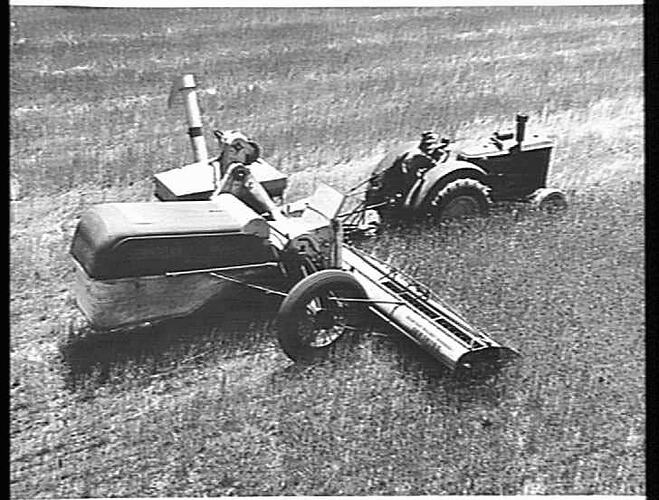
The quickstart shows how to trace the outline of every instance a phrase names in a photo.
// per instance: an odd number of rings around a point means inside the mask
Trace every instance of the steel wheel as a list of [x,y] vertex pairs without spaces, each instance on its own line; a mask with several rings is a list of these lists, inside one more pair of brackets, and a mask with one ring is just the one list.
[[337,342],[352,334],[363,330],[365,307],[363,302],[348,300],[366,298],[366,294],[361,286],[351,274],[337,270],[325,270],[310,275],[295,285],[281,305],[276,322],[276,327],[279,343],[288,356],[297,361],[309,362],[324,357],[331,352]]

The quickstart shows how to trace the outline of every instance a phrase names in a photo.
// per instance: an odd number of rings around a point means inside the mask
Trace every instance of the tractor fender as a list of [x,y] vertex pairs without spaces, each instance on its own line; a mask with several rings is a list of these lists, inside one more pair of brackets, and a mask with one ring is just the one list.
[[460,178],[472,178],[480,181],[486,174],[485,170],[473,164],[464,161],[449,159],[448,161],[441,163],[430,169],[417,181],[410,191],[404,203],[405,207],[415,210],[421,209],[432,189],[440,184],[444,184]]

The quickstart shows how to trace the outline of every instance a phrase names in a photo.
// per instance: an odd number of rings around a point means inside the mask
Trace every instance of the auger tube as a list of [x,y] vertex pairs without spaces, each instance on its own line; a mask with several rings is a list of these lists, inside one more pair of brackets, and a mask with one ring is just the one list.
[[196,85],[194,75],[190,74],[184,74],[181,78],[177,89],[183,94],[187,120],[188,124],[188,134],[190,138],[194,156],[195,162],[208,162],[208,154],[205,140],[202,131],[202,121],[196,93]]
[[517,147],[521,149],[525,136],[526,123],[528,120],[528,115],[520,114],[516,114],[516,137]]

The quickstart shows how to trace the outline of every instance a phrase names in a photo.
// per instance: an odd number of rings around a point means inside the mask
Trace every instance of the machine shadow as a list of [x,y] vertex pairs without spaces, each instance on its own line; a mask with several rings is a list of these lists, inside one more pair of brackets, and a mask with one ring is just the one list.
[[[512,221],[518,221],[537,216],[543,213],[540,209],[527,202],[519,201],[507,201],[503,202],[493,202],[490,207],[489,214],[485,216],[477,215],[445,220],[438,220],[429,215],[421,217],[417,214],[388,214],[382,218],[377,233],[405,236],[418,233],[425,234],[429,231],[443,233],[460,232],[464,230],[470,232],[481,231],[500,224],[508,224]],[[370,241],[367,237],[360,241]]]
[[416,385],[433,406],[444,406],[448,400],[452,406],[465,407],[493,408],[499,405],[513,385],[508,382],[514,378],[519,366],[513,358],[497,357],[490,359],[482,359],[483,363],[471,370],[451,370],[418,346],[410,339],[394,332],[384,332],[385,328],[380,324],[373,333],[356,337],[344,342],[339,349],[326,358],[314,363],[292,363],[276,370],[270,375],[270,380],[274,387],[292,384],[298,384],[310,378],[340,377],[339,373],[345,371],[352,373],[356,368],[370,362],[375,366],[385,363],[390,366],[402,377]]
[[458,368],[452,371],[409,339],[401,335],[392,334],[382,338],[377,349],[401,371],[420,387],[425,389],[431,399],[450,397],[454,404],[474,404],[496,406],[504,397],[509,387],[509,382],[519,368],[519,359],[515,356],[509,356],[498,353],[486,358],[481,359],[479,364],[468,369]]
[[218,357],[231,358],[269,346],[273,342],[268,328],[280,302],[262,294],[253,294],[249,292],[234,298],[207,304],[204,308],[187,317],[164,321],[157,324],[128,331],[107,333],[85,333],[75,332],[60,344],[59,351],[63,366],[65,386],[71,392],[86,391],[105,385],[118,385],[126,377],[148,380],[155,375],[169,371],[182,364],[201,363]]

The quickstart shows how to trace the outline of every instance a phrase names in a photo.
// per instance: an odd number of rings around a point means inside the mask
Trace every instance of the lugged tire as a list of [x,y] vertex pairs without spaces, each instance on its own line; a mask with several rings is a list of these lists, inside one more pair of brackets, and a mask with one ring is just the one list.
[[561,191],[555,188],[540,188],[531,195],[530,200],[534,207],[546,213],[553,214],[564,211],[568,208],[567,200],[565,194]]
[[[312,345],[311,339],[304,335],[303,326],[310,321],[315,327],[316,321],[323,322],[321,314],[333,314],[335,305],[338,312],[347,312],[354,324],[350,325],[350,329],[360,330],[364,322],[364,313],[368,310],[363,303],[351,303],[329,300],[329,296],[361,299],[367,297],[364,289],[350,273],[343,271],[330,269],[313,273],[296,284],[291,290],[280,306],[275,322],[275,327],[278,340],[281,347],[290,358],[298,362],[312,362],[325,357],[334,349],[336,343],[340,341],[346,331],[341,332],[336,338],[324,344]],[[312,314],[308,307],[314,300],[321,304],[322,313]]]
[[477,180],[470,178],[461,178],[448,183],[447,184],[432,191],[428,198],[426,205],[426,209],[431,216],[439,220],[448,220],[456,218],[474,216],[488,216],[491,201],[489,195],[489,188]]

